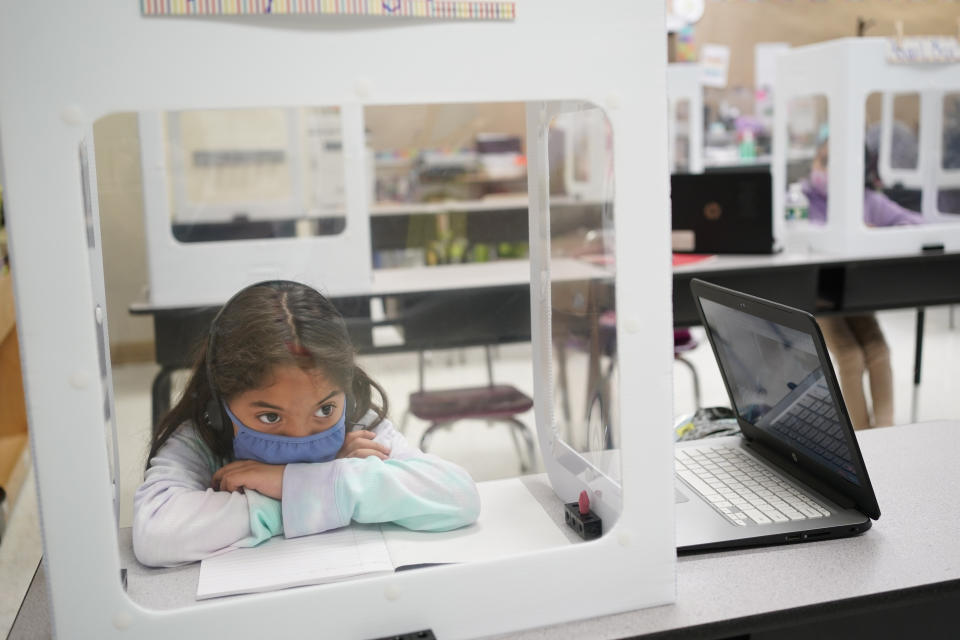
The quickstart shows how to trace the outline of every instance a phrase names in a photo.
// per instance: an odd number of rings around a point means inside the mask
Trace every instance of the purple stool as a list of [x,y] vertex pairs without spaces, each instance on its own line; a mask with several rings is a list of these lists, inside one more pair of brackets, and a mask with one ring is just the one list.
[[[418,418],[430,423],[420,440],[420,449],[425,452],[436,429],[451,427],[455,422],[466,419],[507,422],[511,428],[510,432],[519,459],[522,473],[529,471],[535,463],[534,439],[528,427],[516,417],[532,408],[534,403],[530,397],[511,385],[493,385],[492,361],[489,346],[485,346],[489,384],[484,386],[424,391],[424,362],[423,353],[419,353],[419,370],[420,390],[411,394],[409,398],[409,412]],[[527,450],[527,459],[522,453],[517,433],[524,439]]]

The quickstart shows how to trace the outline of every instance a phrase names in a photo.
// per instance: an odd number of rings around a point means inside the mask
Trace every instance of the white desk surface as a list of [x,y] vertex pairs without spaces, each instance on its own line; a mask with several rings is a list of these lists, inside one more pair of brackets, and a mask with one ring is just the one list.
[[[513,633],[503,637],[522,639],[619,638],[676,629],[960,579],[960,544],[956,543],[960,525],[960,477],[960,422],[935,422],[858,432],[858,438],[883,514],[870,530],[859,537],[789,545],[681,556],[677,565],[677,601],[673,604]],[[129,594],[134,600],[159,609],[193,605],[199,564],[177,569],[155,570],[141,567],[131,558],[128,531],[121,536],[122,565],[128,567]],[[30,588],[20,620],[15,623],[11,638],[43,638],[42,628],[48,629],[42,574]],[[559,527],[563,527],[561,507],[543,475],[522,478],[523,485],[543,504]]]
[[[523,259],[511,259],[490,262],[380,269],[373,270],[370,289],[354,294],[374,296],[516,286],[530,283],[530,261]],[[791,252],[765,255],[713,255],[701,261],[672,267],[675,274],[808,265],[862,260],[919,257],[918,253],[884,254],[861,252],[837,254],[823,254]],[[608,279],[614,276],[615,268],[594,265],[584,260],[569,258],[555,258],[551,264],[553,282]],[[130,305],[130,312],[145,313],[178,307],[158,307],[147,302],[135,302]],[[222,305],[222,301],[210,301],[210,306]]]
[[[521,285],[530,283],[530,262],[524,259],[516,259],[479,263],[456,264],[428,267],[414,267],[383,269],[376,269],[373,273],[372,295],[387,295],[403,293],[455,290]],[[573,258],[556,258],[551,261],[551,277],[554,282],[605,279],[613,276],[613,270]]]
[[[370,288],[350,295],[365,296],[375,296],[517,286],[530,284],[530,262],[525,259],[504,259],[490,262],[379,269],[374,269]],[[574,258],[557,258],[551,261],[552,278],[554,282],[608,279],[616,273],[611,269]],[[130,311],[134,313],[145,313],[170,309],[183,308],[179,305],[162,307],[142,301],[130,304]],[[210,302],[209,307],[223,304],[224,300]]]
[[952,580],[960,579],[960,490],[960,468],[956,462],[960,453],[960,422],[933,422],[858,432],[858,439],[881,510],[881,517],[870,530],[858,537],[779,546],[679,556],[677,567],[677,602],[669,605],[519,632],[506,637],[526,640],[619,638],[704,624]]

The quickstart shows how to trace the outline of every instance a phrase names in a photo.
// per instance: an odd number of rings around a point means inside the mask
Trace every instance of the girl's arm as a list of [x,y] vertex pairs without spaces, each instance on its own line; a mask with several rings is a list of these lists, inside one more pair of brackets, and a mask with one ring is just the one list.
[[921,224],[925,221],[922,215],[903,207],[892,200],[882,192],[867,189],[865,193],[864,208],[864,223],[873,226],[892,226]]
[[389,421],[384,420],[375,430],[375,440],[390,448],[390,457],[383,461],[377,458],[342,458],[327,463],[305,464],[288,464],[284,472],[282,505],[284,536],[291,537],[311,534],[347,525],[351,520],[363,523],[392,522],[413,530],[444,531],[472,524],[479,516],[480,502],[476,486],[469,474],[459,466],[423,452],[408,443]]
[[197,560],[235,548],[253,546],[283,531],[280,502],[251,490],[244,493],[215,491],[210,488],[213,474],[220,465],[191,426],[183,426],[175,432],[151,461],[144,480],[134,496],[133,545],[136,558],[147,566],[171,566]]

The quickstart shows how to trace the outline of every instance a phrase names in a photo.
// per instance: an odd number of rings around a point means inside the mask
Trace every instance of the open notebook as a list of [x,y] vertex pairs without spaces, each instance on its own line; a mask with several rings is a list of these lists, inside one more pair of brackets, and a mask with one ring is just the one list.
[[469,527],[447,532],[431,533],[410,531],[394,525],[354,525],[320,534],[291,539],[276,537],[256,547],[236,550],[203,560],[201,564],[197,593],[198,600],[223,596],[268,591],[292,587],[336,582],[353,578],[392,572],[398,568],[421,564],[475,562],[569,544],[570,540],[562,528],[562,516],[552,519],[519,478],[478,483],[482,506],[479,520]]

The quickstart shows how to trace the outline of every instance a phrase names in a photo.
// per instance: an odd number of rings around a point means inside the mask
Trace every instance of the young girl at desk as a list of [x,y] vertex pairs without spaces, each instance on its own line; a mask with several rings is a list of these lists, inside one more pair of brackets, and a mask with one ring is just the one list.
[[[836,358],[840,384],[846,406],[855,429],[893,425],[893,378],[889,348],[874,313],[843,316],[820,316],[818,320],[828,349]],[[881,191],[882,186],[877,168],[877,152],[868,149],[865,153],[864,206],[864,223],[872,227],[922,224],[923,217],[891,200]],[[809,177],[803,184],[803,190],[809,202],[809,219],[815,223],[825,223],[827,215],[827,131],[824,127],[820,132],[818,148]],[[866,372],[869,376],[872,416],[867,406],[863,377]]]
[[344,526],[353,521],[367,523],[394,522],[409,529],[439,531],[457,528],[475,522],[480,508],[476,485],[464,469],[412,447],[386,418],[387,400],[383,390],[357,365],[343,318],[323,295],[304,285],[283,280],[252,285],[235,295],[217,314],[183,395],[154,429],[145,479],[134,497],[133,547],[139,561],[149,566],[172,566],[236,548],[254,546],[275,535],[297,537]]

